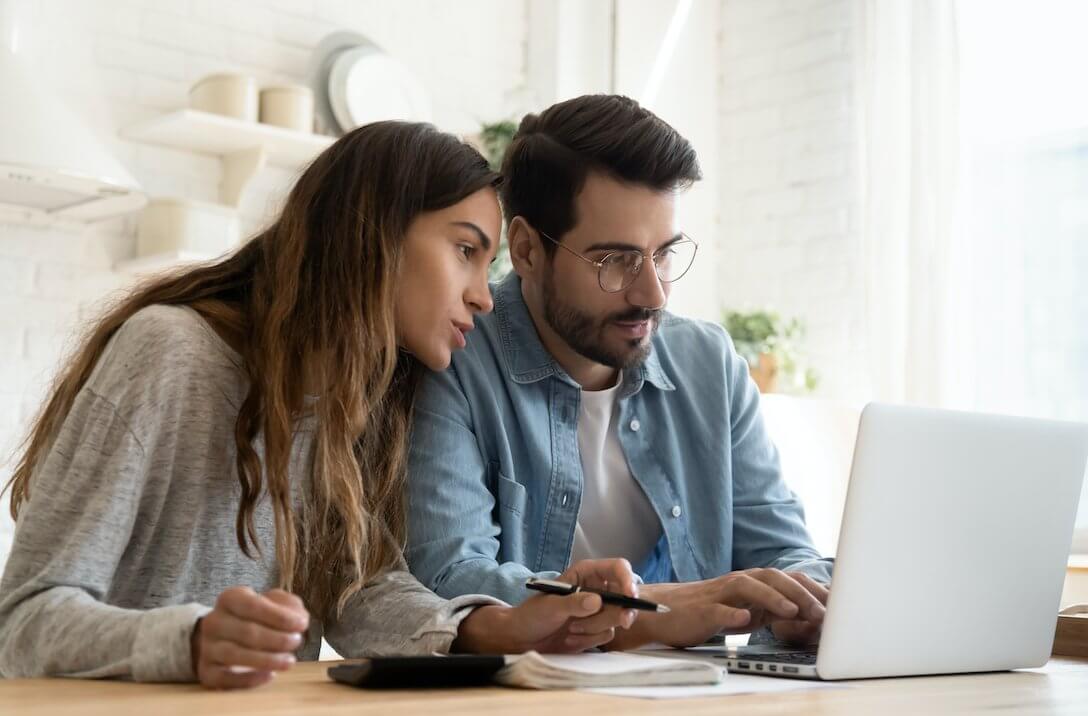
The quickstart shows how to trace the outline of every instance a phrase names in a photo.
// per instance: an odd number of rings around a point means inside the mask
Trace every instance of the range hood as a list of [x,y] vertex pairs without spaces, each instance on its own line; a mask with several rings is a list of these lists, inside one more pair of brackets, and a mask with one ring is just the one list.
[[135,180],[61,100],[36,82],[18,57],[6,47],[0,47],[0,116],[0,220],[36,224],[82,224],[128,213],[140,209],[147,201]]

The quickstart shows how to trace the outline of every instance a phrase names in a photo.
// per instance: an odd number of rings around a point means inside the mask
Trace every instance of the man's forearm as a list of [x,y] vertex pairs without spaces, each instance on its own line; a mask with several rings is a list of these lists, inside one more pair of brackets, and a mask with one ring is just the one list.
[[529,597],[532,593],[524,587],[527,578],[534,577],[552,579],[558,576],[558,572],[549,571],[534,573],[522,565],[511,563],[500,564],[492,559],[479,558],[465,561],[452,565],[437,578],[434,592],[447,599],[466,594],[483,594],[491,596],[513,605],[519,604]]

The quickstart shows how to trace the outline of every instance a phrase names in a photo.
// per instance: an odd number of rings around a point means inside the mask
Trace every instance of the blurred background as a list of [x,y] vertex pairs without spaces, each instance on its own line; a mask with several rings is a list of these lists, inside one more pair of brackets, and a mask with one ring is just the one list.
[[[727,325],[765,392],[764,407],[791,483],[804,499],[820,549],[833,554],[858,413],[866,401],[877,400],[1088,421],[1088,119],[1088,93],[1083,92],[1088,4],[1074,0],[399,0],[0,0],[0,449],[9,457],[34,416],[59,360],[105,298],[149,273],[228,252],[273,216],[301,166],[348,128],[386,116],[427,120],[479,143],[496,161],[521,115],[586,92],[622,93],[639,100],[693,141],[706,178],[682,198],[682,228],[700,243],[696,266],[673,290],[673,311]],[[1088,493],[1082,501],[1069,578],[1087,580]],[[5,554],[12,528],[6,514],[0,524],[0,555]]]

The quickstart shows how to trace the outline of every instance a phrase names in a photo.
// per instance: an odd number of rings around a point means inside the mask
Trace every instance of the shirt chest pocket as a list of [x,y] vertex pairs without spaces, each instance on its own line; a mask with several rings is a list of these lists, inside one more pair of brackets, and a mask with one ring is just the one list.
[[520,520],[524,512],[527,501],[527,492],[525,487],[519,483],[504,476],[496,470],[497,495],[500,512],[510,512]]
[[501,530],[499,538],[500,546],[500,561],[520,561],[525,564],[525,538],[526,524],[524,516],[527,504],[527,490],[523,485],[502,475],[498,470],[497,465],[492,465],[496,488],[496,511],[495,518]]

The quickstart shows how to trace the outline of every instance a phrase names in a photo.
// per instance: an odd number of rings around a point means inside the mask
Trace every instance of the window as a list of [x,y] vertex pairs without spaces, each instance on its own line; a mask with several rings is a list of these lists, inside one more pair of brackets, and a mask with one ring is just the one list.
[[[974,408],[1088,422],[1088,95],[1080,90],[1083,68],[1088,66],[1088,47],[1082,31],[1088,24],[1088,4],[1058,0],[994,3],[983,0],[960,0],[959,15],[962,163],[962,239],[956,262],[962,350],[950,358],[962,380],[960,401]],[[1074,552],[1088,552],[1088,487],[1082,492]]]

